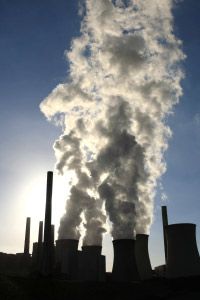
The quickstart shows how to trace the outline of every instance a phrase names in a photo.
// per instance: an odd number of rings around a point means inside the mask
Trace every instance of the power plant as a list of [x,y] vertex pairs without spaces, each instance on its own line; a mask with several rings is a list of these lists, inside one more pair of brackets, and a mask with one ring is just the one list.
[[185,277],[196,276],[200,275],[200,261],[199,254],[196,241],[196,225],[191,223],[169,224],[168,225],[167,207],[163,205],[162,210],[163,234],[165,256],[166,264],[155,268],[155,272],[157,276],[169,278],[169,279],[176,278]]
[[30,254],[30,240],[31,218],[26,218],[24,249],[24,253],[10,254],[0,253],[0,273],[5,273],[24,276],[31,275],[46,277],[52,277],[74,281],[104,282],[108,279],[113,282],[130,282],[148,280],[155,278],[163,277],[168,279],[175,278],[195,276],[200,275],[200,262],[196,239],[196,225],[188,223],[180,224],[168,224],[167,207],[162,206],[163,237],[165,256],[165,264],[152,270],[151,264],[149,256],[148,245],[149,236],[146,234],[136,234],[135,239],[117,239],[113,240],[114,259],[113,263],[112,274],[106,273],[106,258],[102,253],[102,246],[98,245],[83,245],[81,250],[79,250],[79,239],[59,239],[55,241],[54,225],[51,223],[52,207],[53,172],[47,172],[46,199],[46,204],[44,226],[42,221],[39,222],[38,233],[38,241],[33,243],[32,254]]

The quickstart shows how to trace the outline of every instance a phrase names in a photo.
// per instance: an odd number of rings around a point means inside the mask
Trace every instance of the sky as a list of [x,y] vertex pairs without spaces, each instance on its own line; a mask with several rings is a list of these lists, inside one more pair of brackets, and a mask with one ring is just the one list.
[[[70,47],[71,39],[79,35],[81,17],[78,14],[78,0],[45,0],[41,1],[9,0],[0,0],[0,133],[1,137],[0,150],[0,188],[1,192],[0,201],[0,251],[14,253],[23,251],[23,246],[26,216],[32,216],[31,238],[32,242],[37,240],[38,221],[44,219],[46,172],[54,169],[55,158],[52,146],[55,140],[61,133],[61,128],[47,121],[39,108],[40,103],[58,84],[66,79],[68,71],[68,65],[63,52]],[[173,131],[173,135],[169,142],[169,147],[165,155],[167,170],[162,179],[162,186],[167,197],[166,201],[161,199],[162,190],[158,189],[154,207],[155,212],[149,240],[149,249],[152,266],[164,263],[164,256],[160,205],[167,205],[169,223],[178,223],[185,222],[197,224],[197,240],[200,251],[200,221],[199,217],[200,205],[199,197],[200,183],[200,165],[199,161],[200,145],[200,108],[199,95],[200,89],[198,83],[200,68],[199,54],[200,50],[200,25],[199,15],[200,3],[195,0],[179,1],[174,10],[175,35],[183,41],[183,50],[187,57],[183,63],[185,78],[182,83],[183,95],[180,102],[176,107],[172,116],[168,117],[167,122]],[[63,181],[55,176],[55,181],[53,203],[53,221],[58,229],[59,219],[64,212],[66,188]],[[111,271],[112,261],[112,241],[110,236],[106,234],[103,245],[103,253],[107,255],[107,269]]]

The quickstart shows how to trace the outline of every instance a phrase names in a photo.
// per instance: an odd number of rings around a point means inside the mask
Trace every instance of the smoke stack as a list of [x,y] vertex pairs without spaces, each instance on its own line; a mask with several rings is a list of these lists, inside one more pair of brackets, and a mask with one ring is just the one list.
[[167,225],[168,227],[168,221],[167,208],[166,206],[162,206],[162,216],[163,230],[164,246],[165,258],[165,262],[167,265],[167,244],[166,234],[165,230]]
[[45,215],[44,234],[43,253],[43,266],[42,270],[43,274],[47,276],[51,274],[52,270],[52,238],[51,223],[52,203],[52,196],[53,176],[53,172],[49,171],[47,173],[47,179],[46,198],[46,206]]
[[113,240],[114,254],[114,258],[112,274],[112,280],[115,281],[130,281],[139,280],[139,276],[136,263],[135,256],[135,240],[133,239],[120,239],[116,240]]
[[141,280],[146,280],[152,278],[152,270],[149,256],[148,247],[148,238],[149,236],[145,234],[137,234],[136,236],[136,240],[135,251],[137,267],[139,274]]
[[105,256],[101,255],[102,246],[91,245],[89,246],[83,246],[82,248],[82,252],[79,252],[79,276],[81,280],[88,281],[104,281],[105,279]]
[[44,242],[49,244],[50,242],[51,244],[51,225],[52,201],[52,194],[53,176],[53,172],[49,171],[47,173],[47,180],[46,197],[46,205],[45,216],[44,233]]
[[39,224],[38,240],[38,244],[40,244],[41,245],[43,241],[43,221],[40,221]]
[[[42,262],[43,248],[43,221],[40,221],[39,224],[38,238],[37,249],[37,254],[36,265],[36,269],[39,270],[41,269]],[[36,249],[36,246],[35,247]]]
[[38,246],[38,242],[34,242],[33,244],[32,253],[32,258],[31,263],[32,267],[32,271],[38,271],[39,269],[38,263],[39,251]]
[[51,225],[51,241],[54,246],[55,236],[55,226],[53,225]]
[[24,253],[25,255],[29,255],[30,239],[30,224],[31,220],[30,217],[27,217],[26,222],[25,236],[24,249]]
[[73,280],[77,279],[77,267],[78,269],[77,261],[78,245],[79,241],[74,239],[61,239],[56,241],[56,269],[59,274],[65,275],[66,279]]
[[191,224],[185,223],[183,224],[178,224],[168,225],[165,230],[166,234],[167,242],[167,265],[166,274],[168,278],[183,277],[191,276],[200,275],[200,263],[198,250],[196,242],[196,224]]
[[54,269],[55,266],[55,243],[54,245],[55,239],[55,226],[53,225],[51,225],[51,241],[52,245],[51,243],[52,258],[52,263]]

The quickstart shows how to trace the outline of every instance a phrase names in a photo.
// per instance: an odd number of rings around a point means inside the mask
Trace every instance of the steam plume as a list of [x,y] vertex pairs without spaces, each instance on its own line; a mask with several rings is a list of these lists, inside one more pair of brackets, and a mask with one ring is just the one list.
[[61,173],[71,170],[74,172],[72,183],[71,195],[67,203],[66,212],[61,221],[59,232],[60,237],[67,237],[76,238],[80,235],[79,228],[82,221],[81,215],[85,213],[85,223],[86,233],[84,243],[89,244],[100,244],[104,230],[105,216],[102,209],[103,201],[105,201],[105,210],[112,224],[112,234],[114,239],[121,238],[132,238],[135,232],[140,233],[147,233],[152,222],[153,212],[153,202],[157,180],[167,169],[162,155],[167,148],[167,142],[172,132],[165,123],[166,116],[173,112],[173,106],[177,104],[182,93],[180,84],[183,74],[178,63],[185,58],[181,50],[181,43],[173,33],[173,0],[114,0],[85,0],[82,11],[86,11],[81,25],[81,35],[73,40],[70,51],[65,52],[70,64],[70,71],[67,81],[58,85],[40,105],[41,111],[50,119],[55,116],[64,116],[64,133],[55,143],[54,148],[58,159],[57,168]]

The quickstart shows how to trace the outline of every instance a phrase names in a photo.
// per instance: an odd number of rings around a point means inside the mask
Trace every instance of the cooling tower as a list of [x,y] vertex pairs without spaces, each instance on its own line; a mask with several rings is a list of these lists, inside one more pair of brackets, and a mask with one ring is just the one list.
[[114,258],[112,274],[112,280],[115,281],[130,281],[139,280],[139,276],[136,263],[135,256],[135,240],[133,239],[119,239],[113,241],[114,253]]
[[47,178],[46,197],[46,205],[45,216],[44,233],[43,252],[42,271],[43,275],[47,276],[51,274],[52,272],[52,239],[51,220],[52,200],[52,196],[53,176],[53,172],[48,171],[50,172],[47,172]]
[[56,257],[56,270],[58,274],[64,274],[66,278],[70,280],[74,280],[77,279],[78,257],[77,255],[78,251],[78,240],[70,239],[61,239],[56,241],[56,249],[55,253]]
[[86,246],[82,246],[82,249],[83,253],[84,253],[89,256],[93,257],[97,257],[101,255],[102,247],[103,246],[89,245],[84,245]]
[[196,242],[196,225],[194,224],[182,223],[184,224],[178,224],[168,225],[165,230],[166,234],[167,244],[167,262],[166,275],[168,278],[183,277],[199,275],[200,273],[200,264],[199,255]]
[[149,236],[145,234],[138,234],[136,235],[135,254],[137,267],[139,275],[141,280],[144,280],[151,279],[153,274],[152,271],[149,255],[148,248],[148,238]]
[[24,253],[25,255],[29,255],[30,238],[30,224],[31,220],[30,217],[27,217],[26,222],[25,236],[24,249]]
[[100,246],[91,245],[89,246],[83,246],[82,248],[82,252],[79,252],[78,266],[79,274],[79,279],[85,281],[105,281],[105,256],[102,256],[101,253],[102,247]]
[[166,265],[167,263],[167,243],[165,229],[168,224],[168,223],[167,207],[166,206],[162,206],[162,215],[163,231],[164,244],[165,260]]

